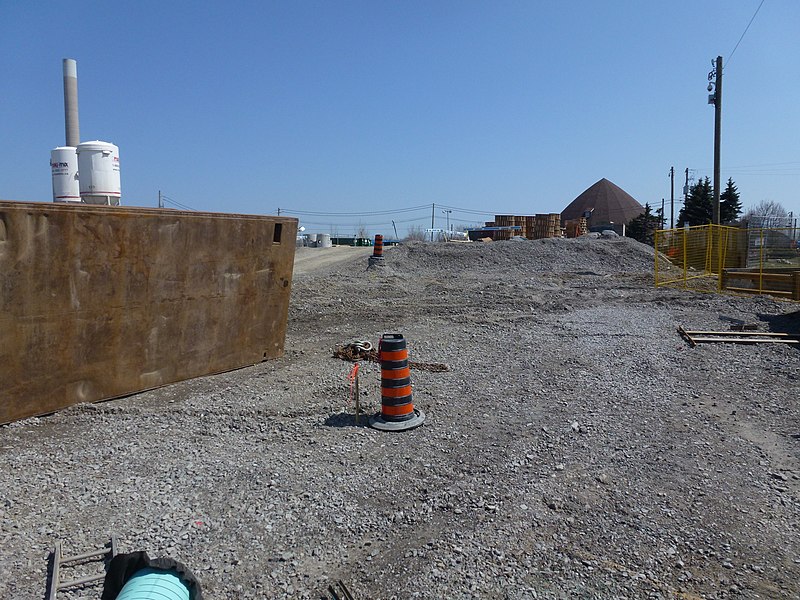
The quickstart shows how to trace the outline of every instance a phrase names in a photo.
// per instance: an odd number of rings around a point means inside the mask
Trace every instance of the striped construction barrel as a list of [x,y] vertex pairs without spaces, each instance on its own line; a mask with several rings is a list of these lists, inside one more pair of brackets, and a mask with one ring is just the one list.
[[385,421],[396,422],[404,421],[414,418],[415,414],[412,398],[412,388],[406,341],[402,334],[383,334],[379,344],[379,357],[381,364],[381,416]]
[[383,236],[380,234],[376,234],[374,240],[374,244],[373,257],[383,257]]

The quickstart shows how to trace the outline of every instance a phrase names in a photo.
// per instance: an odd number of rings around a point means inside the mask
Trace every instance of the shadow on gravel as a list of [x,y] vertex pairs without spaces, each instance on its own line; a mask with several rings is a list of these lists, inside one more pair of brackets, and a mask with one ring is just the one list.
[[356,422],[354,414],[346,413],[338,413],[330,416],[325,420],[324,425],[332,427],[369,427],[369,414],[361,414],[357,424]]
[[53,552],[49,552],[47,570],[47,575],[46,579],[44,592],[43,596],[43,600],[50,600],[51,597],[50,590],[53,580],[53,574],[55,560],[55,556]]
[[[759,319],[768,324],[770,332],[777,333],[784,333],[792,335],[800,335],[800,311],[796,311],[790,313],[775,315],[758,314]],[[796,350],[800,350],[800,344],[792,344]]]

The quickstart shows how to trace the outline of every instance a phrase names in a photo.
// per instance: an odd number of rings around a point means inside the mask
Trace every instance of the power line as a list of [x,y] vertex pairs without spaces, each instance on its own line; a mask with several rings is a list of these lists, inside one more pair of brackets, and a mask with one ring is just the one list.
[[468,214],[487,215],[491,215],[498,214],[493,212],[476,210],[470,209],[466,209],[458,207],[445,205],[441,204],[437,204],[437,206]]
[[751,18],[747,26],[731,52],[724,66],[728,66],[736,50],[747,32],[752,24],[756,16],[766,0],[761,0],[760,4]]
[[185,210],[193,211],[197,210],[193,208],[179,202],[165,195],[162,195],[162,199],[168,201],[176,206]]
[[374,216],[394,214],[428,209],[430,205],[421,205],[419,206],[378,211],[350,212],[332,213],[334,212],[325,212],[307,211],[281,208],[281,212],[295,215],[318,216],[334,217],[339,216],[345,217],[360,216]]
[[[349,222],[330,222],[332,221],[322,222],[307,221],[301,218],[301,222],[305,225],[330,226],[337,226],[346,227],[351,226],[355,227],[359,226],[372,227],[391,225],[391,221],[385,222],[372,222],[368,223],[348,221]],[[428,217],[427,215],[422,217],[393,221],[396,223],[409,223],[423,221],[427,221]]]
[[732,168],[740,168],[763,167],[767,167],[789,165],[800,165],[800,161],[787,161],[789,162],[773,163],[765,163],[750,165],[742,165],[731,167]]
[[[325,217],[349,217],[372,216],[381,216],[413,212],[423,210],[428,211],[431,205],[427,204],[417,206],[398,208],[376,211],[350,212],[328,212],[297,210],[289,208],[280,208],[281,214],[288,214],[302,216]],[[484,211],[464,208],[436,203],[436,207],[449,209],[460,213],[472,215],[493,215],[497,214],[496,212]]]
[[[768,168],[760,168],[755,167],[751,168],[728,168],[724,169],[725,173],[732,175],[741,175],[745,176],[750,175],[788,175],[793,176],[800,175],[800,167]],[[710,169],[699,169],[698,172],[707,174],[710,173]]]

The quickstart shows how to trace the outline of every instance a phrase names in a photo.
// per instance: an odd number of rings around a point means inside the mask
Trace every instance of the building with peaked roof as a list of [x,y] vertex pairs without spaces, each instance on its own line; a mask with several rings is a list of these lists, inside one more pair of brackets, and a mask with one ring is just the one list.
[[607,179],[603,178],[588,188],[570,203],[561,213],[562,224],[581,217],[588,213],[588,225],[591,230],[596,230],[601,228],[614,229],[621,234],[622,224],[626,224],[632,219],[638,216],[644,211],[644,207],[628,193]]

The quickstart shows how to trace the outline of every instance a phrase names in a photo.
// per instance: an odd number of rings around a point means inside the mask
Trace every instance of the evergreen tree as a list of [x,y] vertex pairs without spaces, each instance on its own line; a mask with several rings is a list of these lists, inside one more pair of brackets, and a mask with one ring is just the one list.
[[742,212],[742,205],[740,201],[738,190],[731,177],[729,178],[725,189],[720,195],[720,221],[722,224],[736,222]]
[[660,208],[654,214],[648,202],[646,203],[644,212],[638,216],[630,220],[627,227],[627,236],[632,238],[640,242],[653,246],[654,244],[655,231],[663,227],[663,221]]
[[679,214],[678,221],[678,226],[682,228],[687,222],[690,226],[703,225],[713,222],[713,193],[710,179],[707,177],[691,186],[686,202]]

